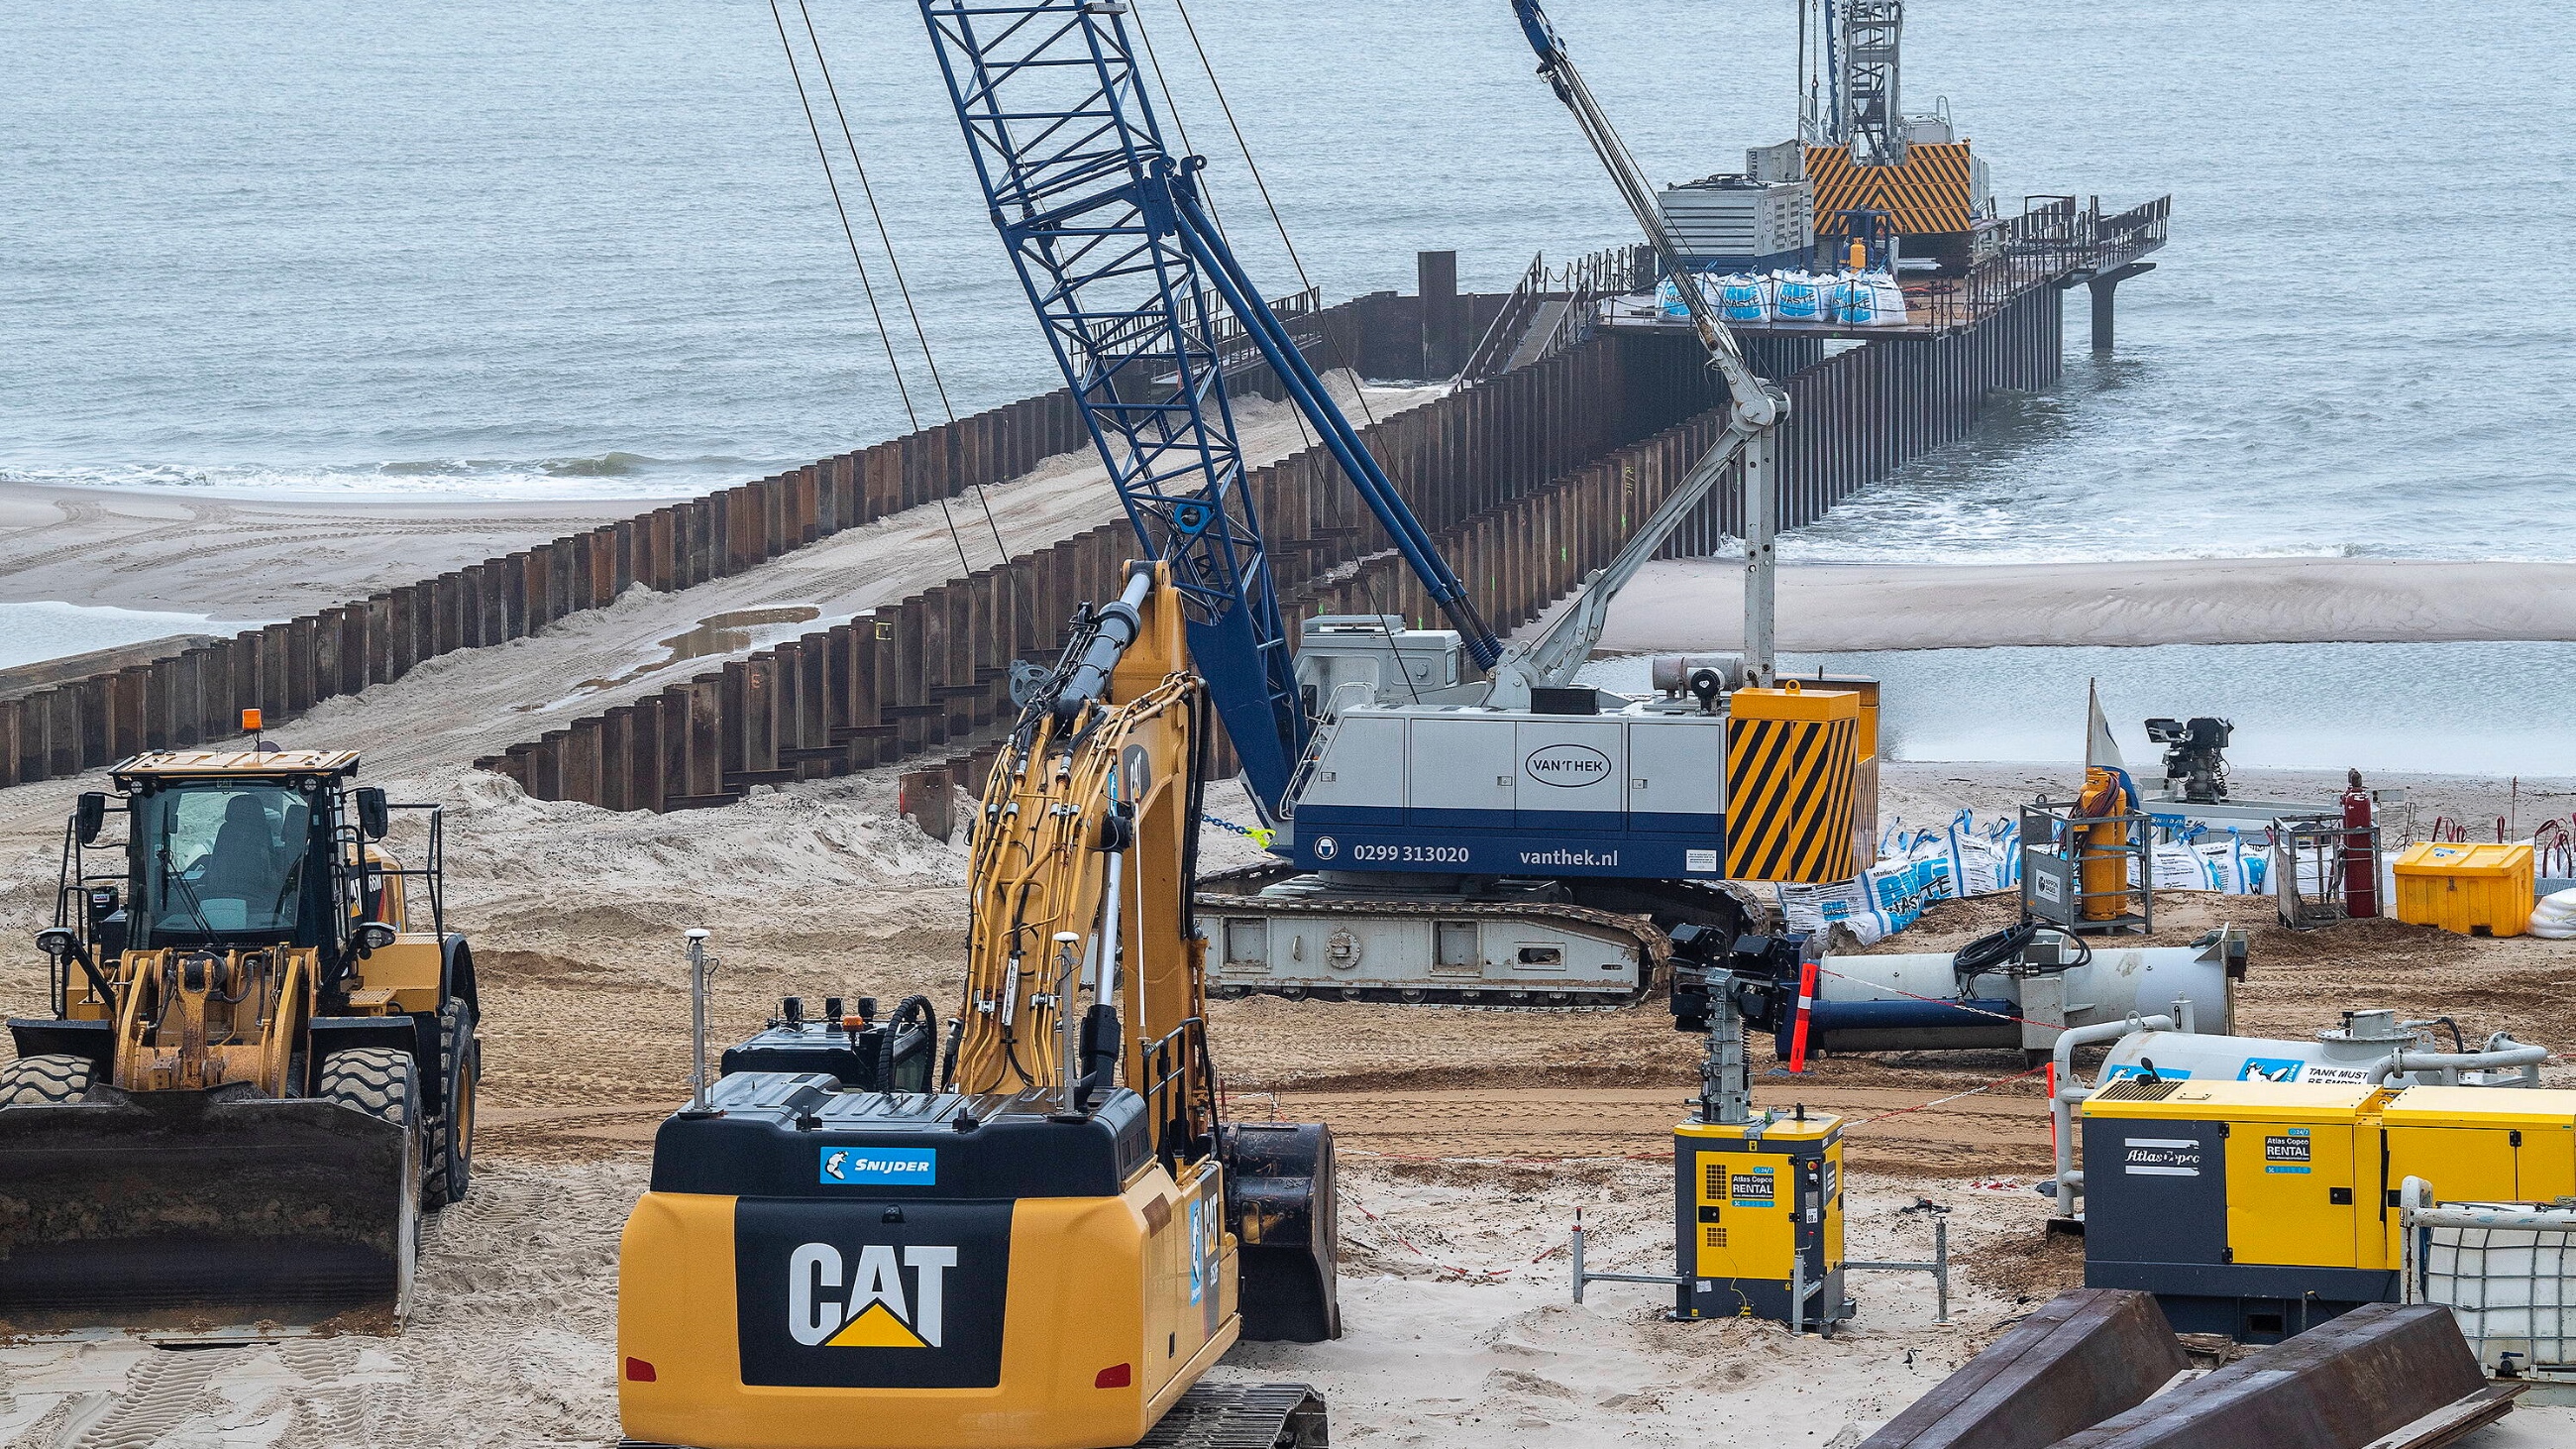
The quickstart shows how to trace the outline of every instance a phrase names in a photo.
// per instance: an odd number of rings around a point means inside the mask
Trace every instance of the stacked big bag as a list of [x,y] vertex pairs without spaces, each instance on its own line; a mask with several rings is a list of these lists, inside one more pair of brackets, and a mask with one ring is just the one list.
[[[1899,820],[1881,837],[1878,863],[1851,881],[1822,885],[1774,884],[1775,896],[1790,931],[1813,932],[1841,924],[1865,944],[1908,927],[1934,901],[2016,891],[2021,885],[2021,855],[2018,822],[2007,817],[1980,826],[1970,810],[1960,809],[1946,827],[1909,830]],[[2189,832],[2155,844],[2152,854],[2156,888],[2260,895],[2266,890],[2267,852],[2261,836],[2249,841],[2237,830],[2219,834],[2194,826]],[[2569,936],[2576,936],[2576,892],[2565,893]],[[2540,935],[2543,915],[2535,912],[2532,931]]]
[[[1693,274],[1702,294],[1728,323],[1810,322],[1852,326],[1901,325],[1909,320],[1903,291],[1892,276],[1882,271],[1814,275],[1799,269],[1769,273]],[[1658,287],[1658,307],[1665,317],[1678,319],[1688,315],[1675,280],[1668,276]]]
[[1979,828],[1970,810],[1961,809],[1946,828],[1907,831],[1899,821],[1880,840],[1879,863],[1851,881],[1825,885],[1774,884],[1775,895],[1789,930],[1810,933],[1841,924],[1865,944],[1910,926],[1931,902],[2017,889],[2020,858],[2017,822],[2001,819]]

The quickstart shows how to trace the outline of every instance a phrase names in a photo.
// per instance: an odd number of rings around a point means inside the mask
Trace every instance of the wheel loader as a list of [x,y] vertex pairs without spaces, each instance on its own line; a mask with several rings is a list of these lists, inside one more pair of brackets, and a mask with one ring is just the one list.
[[[442,817],[438,806],[389,804],[383,789],[358,785],[356,752],[272,749],[255,736],[251,749],[144,752],[111,768],[112,791],[83,793],[66,828],[54,924],[36,938],[49,963],[50,1017],[8,1020],[17,1058],[0,1067],[0,1335],[59,1336],[119,1331],[160,1338],[264,1337],[313,1329],[387,1327],[407,1310],[420,1214],[463,1199],[470,1185],[475,1091],[481,1067],[472,953],[444,918]],[[381,846],[398,810],[424,814],[421,864],[406,867]]]
[[623,1231],[618,1304],[621,1419],[628,1445],[728,1449],[1062,1449],[1140,1445],[1321,1446],[1326,1410],[1308,1385],[1201,1381],[1238,1338],[1316,1341],[1339,1337],[1332,1142],[1323,1125],[1224,1121],[1205,1020],[1205,950],[1187,907],[1214,719],[1184,646],[1181,599],[1166,564],[1134,565],[1122,598],[1087,613],[1059,665],[1028,682],[1019,719],[986,788],[971,839],[969,969],[944,1051],[926,1001],[913,999],[880,1024],[869,1011],[810,1020],[794,997],[778,1022],[727,1056],[735,1067],[658,1129],[650,1186]]

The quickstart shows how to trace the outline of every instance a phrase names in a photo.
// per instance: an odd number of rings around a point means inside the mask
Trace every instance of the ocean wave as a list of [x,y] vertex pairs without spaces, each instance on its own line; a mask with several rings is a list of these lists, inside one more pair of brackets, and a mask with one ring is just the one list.
[[200,465],[152,464],[69,466],[0,466],[0,483],[98,489],[189,489],[239,496],[439,497],[523,501],[616,497],[686,497],[729,486],[796,464],[719,454],[675,459],[613,449],[594,456],[566,456],[541,459],[431,458],[348,465],[236,463]]

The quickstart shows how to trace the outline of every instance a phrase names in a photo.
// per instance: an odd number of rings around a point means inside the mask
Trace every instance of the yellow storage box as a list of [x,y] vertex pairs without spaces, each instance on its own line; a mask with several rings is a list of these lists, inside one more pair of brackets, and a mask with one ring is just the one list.
[[2524,935],[2535,900],[2534,856],[2530,844],[2480,844],[2425,842],[2408,847],[2393,865],[2398,921],[2429,925],[2464,935],[2503,937]]

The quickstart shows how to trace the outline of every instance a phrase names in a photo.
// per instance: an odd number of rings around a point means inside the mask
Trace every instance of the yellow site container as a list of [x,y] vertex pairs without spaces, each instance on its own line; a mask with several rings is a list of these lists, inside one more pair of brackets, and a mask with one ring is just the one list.
[[2535,899],[2534,856],[2530,844],[2458,844],[2426,842],[2408,847],[2394,864],[2397,920],[2474,936],[2512,937],[2525,934]]

